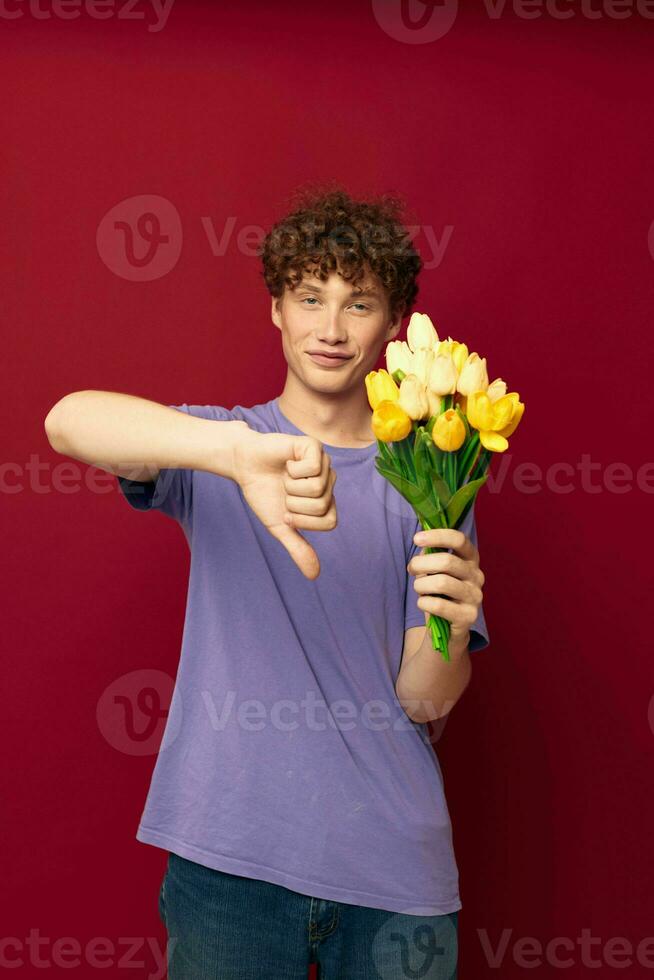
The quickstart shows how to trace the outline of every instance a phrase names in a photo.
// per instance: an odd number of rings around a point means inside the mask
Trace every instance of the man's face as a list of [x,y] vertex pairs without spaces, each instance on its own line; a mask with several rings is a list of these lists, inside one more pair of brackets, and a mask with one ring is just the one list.
[[[391,315],[385,290],[377,278],[369,274],[355,288],[334,271],[325,283],[309,273],[292,291],[287,286],[281,299],[272,301],[272,320],[281,331],[283,349],[289,368],[309,388],[323,392],[344,390],[362,382],[366,374],[374,368],[382,346],[398,334],[401,324],[401,314]],[[342,356],[324,360],[310,355],[314,350]]]

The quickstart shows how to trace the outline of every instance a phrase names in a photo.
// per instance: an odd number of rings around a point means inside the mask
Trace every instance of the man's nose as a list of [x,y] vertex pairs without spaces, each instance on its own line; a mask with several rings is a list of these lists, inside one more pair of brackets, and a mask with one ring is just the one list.
[[319,339],[328,343],[334,343],[346,340],[347,334],[340,313],[336,311],[332,313],[328,313],[318,332]]

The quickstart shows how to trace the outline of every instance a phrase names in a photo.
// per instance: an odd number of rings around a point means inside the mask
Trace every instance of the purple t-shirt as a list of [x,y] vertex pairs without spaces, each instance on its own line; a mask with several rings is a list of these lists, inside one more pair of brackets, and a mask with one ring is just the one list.
[[[417,915],[446,914],[461,908],[450,821],[439,763],[426,725],[410,721],[393,690],[400,666],[405,629],[426,623],[406,563],[420,549],[412,541],[419,524],[410,505],[374,468],[377,445],[348,449],[324,444],[336,473],[337,527],[329,531],[301,531],[320,557],[321,573],[314,582],[304,577],[283,546],[266,530],[244,499],[238,483],[201,470],[162,469],[155,484],[117,479],[129,503],[139,510],[159,510],[181,523],[191,551],[190,576],[180,659],[171,707],[136,838],[211,868],[275,883],[309,896]],[[282,414],[276,399],[250,407],[181,405],[169,406],[209,420],[241,419],[257,431],[304,435]],[[482,609],[471,633],[471,651],[489,644]],[[471,510],[462,529],[476,542],[474,514]]]

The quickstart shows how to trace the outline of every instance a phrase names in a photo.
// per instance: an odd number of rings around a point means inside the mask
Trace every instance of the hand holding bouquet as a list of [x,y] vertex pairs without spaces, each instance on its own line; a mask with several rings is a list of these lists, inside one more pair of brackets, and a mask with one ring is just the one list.
[[[406,342],[392,341],[387,345],[385,354],[387,370],[371,371],[365,379],[369,402],[373,411],[372,426],[381,454],[375,458],[376,469],[411,503],[424,529],[459,527],[472,506],[477,493],[487,478],[487,472],[493,452],[504,452],[524,412],[524,406],[516,392],[507,393],[505,382],[500,377],[489,383],[486,360],[451,338],[440,341],[431,320],[426,314],[414,313],[410,319]],[[449,660],[448,643],[451,626],[446,619],[430,614],[428,622],[434,649],[440,650],[444,659]]]

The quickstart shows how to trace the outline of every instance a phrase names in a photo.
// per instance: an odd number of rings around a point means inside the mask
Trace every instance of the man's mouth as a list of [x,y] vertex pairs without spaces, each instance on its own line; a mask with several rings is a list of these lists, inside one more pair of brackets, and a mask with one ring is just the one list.
[[331,352],[327,352],[320,350],[310,350],[306,352],[311,355],[323,357],[335,360],[346,360],[350,359],[353,355],[338,354]]

